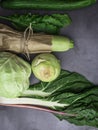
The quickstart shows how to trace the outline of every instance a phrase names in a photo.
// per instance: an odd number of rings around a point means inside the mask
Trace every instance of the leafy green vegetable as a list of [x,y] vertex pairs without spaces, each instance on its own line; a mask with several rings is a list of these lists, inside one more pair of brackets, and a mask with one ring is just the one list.
[[98,127],[98,87],[89,81],[83,76],[77,73],[73,73],[63,70],[62,69],[61,75],[54,81],[49,83],[41,82],[34,85],[30,86],[29,90],[28,90],[24,92],[24,96],[39,99],[46,100],[50,102],[51,101],[57,102],[64,105],[65,103],[65,106],[61,107],[55,106],[51,106],[52,109],[55,109],[59,111],[65,112],[70,114],[74,114],[77,115],[73,117],[61,115],[56,115],[60,120],[64,119],[70,122],[80,126],[82,125],[86,125],[91,126]]
[[98,127],[98,87],[89,81],[83,76],[79,74],[74,72],[70,72],[63,70],[62,70],[60,75],[57,79],[53,81],[48,83],[46,82],[40,82],[36,84],[32,85],[31,85],[29,89],[23,92],[20,98],[14,98],[12,99],[0,97],[0,103],[5,104],[25,104],[38,105],[48,107],[52,109],[56,110],[60,112],[64,112],[70,115],[70,116],[55,114],[60,120],[64,119],[70,122],[80,126],[82,125],[86,125],[91,126]]
[[[63,119],[67,120],[71,123],[73,123],[80,126],[82,125],[86,125],[91,126],[98,127],[98,86],[93,86],[93,88],[88,90],[85,93],[84,91],[80,94],[77,95],[77,99],[79,97],[80,99],[75,102],[72,103],[74,104],[72,104],[67,108],[63,110],[63,112],[72,113],[76,114],[77,116],[72,118],[59,115],[56,115],[58,118],[62,120]],[[70,101],[70,98],[69,99]]]
[[[36,93],[37,90],[37,94],[34,94],[39,96],[41,92],[46,93],[44,94],[48,96],[52,95],[51,96],[55,94],[55,95],[57,94],[58,96],[58,93],[62,93],[62,92],[66,93],[66,92],[70,94],[70,93],[73,94],[71,93],[77,94],[85,90],[86,91],[94,86],[93,85],[91,82],[90,82],[83,76],[77,73],[73,72],[73,73],[68,71],[62,70],[59,77],[55,80],[51,82],[48,83],[42,82],[32,85],[31,85],[27,91],[28,93],[28,91],[30,92]],[[31,94],[33,97],[34,95],[31,93]],[[28,95],[30,96],[30,94]],[[26,91],[25,92],[26,94]]]
[[46,10],[44,9],[49,10],[70,10],[77,9],[89,6],[95,3],[97,1],[95,0],[28,0],[30,1],[26,0],[21,0],[23,1],[19,0],[2,0],[1,3],[1,7],[9,9],[41,9]]
[[31,73],[31,69],[29,64],[25,61],[14,54],[7,52],[0,52],[0,96],[3,97],[12,98],[20,96],[22,92],[28,88],[29,86],[29,77]]
[[58,34],[60,31],[60,29],[71,24],[71,20],[69,16],[66,14],[58,14],[46,15],[42,15],[34,14],[28,13],[30,14],[25,14],[21,15],[17,14],[9,16],[0,16],[0,19],[4,19],[9,21],[14,25],[12,26],[19,30],[25,30],[30,24],[31,23],[32,25],[32,29],[33,27],[34,32],[43,32],[51,34]]

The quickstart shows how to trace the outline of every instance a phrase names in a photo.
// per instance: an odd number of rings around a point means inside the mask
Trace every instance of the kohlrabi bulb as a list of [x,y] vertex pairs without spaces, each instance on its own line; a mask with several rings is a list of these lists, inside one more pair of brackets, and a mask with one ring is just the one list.
[[53,81],[54,80],[59,76],[61,68],[60,63],[60,62],[53,54],[47,53],[43,53],[45,54],[40,54],[34,58],[34,60],[32,62],[32,69],[33,73],[35,76],[37,78],[42,81],[47,82]]

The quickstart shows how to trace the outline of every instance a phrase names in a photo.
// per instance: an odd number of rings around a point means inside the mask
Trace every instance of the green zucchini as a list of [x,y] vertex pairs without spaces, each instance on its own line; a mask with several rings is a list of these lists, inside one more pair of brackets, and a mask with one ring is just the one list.
[[20,31],[24,31],[30,24],[30,22],[33,29],[34,32],[43,32],[49,34],[59,34],[61,28],[65,27],[71,24],[72,21],[71,20],[70,16],[67,14],[58,14],[44,15],[34,14],[28,13],[30,14],[17,14],[6,16],[0,16],[0,19],[3,19],[8,21],[11,22],[11,23],[15,29],[19,30]]
[[1,7],[9,9],[41,9],[46,10],[44,9],[49,10],[70,10],[77,9],[89,6],[95,3],[97,1],[95,0],[2,0],[0,4],[1,6]]

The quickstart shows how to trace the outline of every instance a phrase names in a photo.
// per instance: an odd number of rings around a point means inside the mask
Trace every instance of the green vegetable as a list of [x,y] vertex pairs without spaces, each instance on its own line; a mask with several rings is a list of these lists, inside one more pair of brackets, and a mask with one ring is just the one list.
[[61,68],[60,63],[60,61],[52,54],[48,53],[44,53],[42,54],[41,54],[35,57],[32,62],[32,69],[33,73],[36,77],[42,81],[47,82],[53,81],[54,80],[59,76]]
[[81,8],[86,7],[95,3],[97,1],[95,0],[28,0],[30,1],[26,0],[21,0],[23,1],[19,0],[2,0],[1,3],[1,7],[9,9],[40,9],[55,10],[70,10],[77,9]]
[[44,32],[50,34],[58,34],[60,31],[60,29],[71,24],[71,20],[69,16],[66,14],[58,14],[46,15],[42,15],[34,14],[28,13],[30,14],[25,14],[21,15],[17,14],[9,16],[0,16],[0,19],[4,19],[10,21],[13,25],[13,27],[19,30],[25,30],[30,24],[31,22],[32,27],[34,32]]
[[75,115],[73,116],[67,116],[63,115],[55,114],[60,120],[64,119],[70,122],[80,126],[82,125],[86,125],[91,126],[98,127],[98,86],[96,86],[85,78],[85,77],[79,74],[74,72],[70,72],[63,70],[62,70],[60,75],[57,79],[53,81],[48,83],[46,82],[40,82],[36,84],[30,86],[30,87],[28,90],[24,91],[20,98],[8,99],[10,98],[0,98],[0,103],[5,104],[24,104],[39,105],[48,107],[52,109],[54,109],[60,112],[64,112],[71,115]]
[[51,46],[52,50],[52,51],[56,51],[57,52],[62,51],[66,51],[74,47],[74,42],[70,39],[68,37],[60,36],[53,36],[52,39],[52,48]]
[[59,52],[57,51],[66,51],[74,47],[73,41],[70,39],[66,37],[62,36],[50,35],[35,33],[32,36],[32,32],[31,28],[27,28],[25,32],[20,32],[16,31],[9,27],[3,24],[0,24],[0,33],[1,43],[2,43],[0,47],[0,50],[3,51],[11,51],[19,53],[27,54],[29,58],[29,54],[36,53],[42,53],[55,51]]
[[0,97],[14,98],[20,96],[22,92],[28,88],[29,86],[29,77],[31,73],[30,65],[25,61],[14,54],[7,52],[0,52]]
[[[32,99],[38,99],[44,101],[49,101],[50,107],[55,110],[65,112],[67,113],[77,115],[73,117],[62,115],[55,115],[61,120],[66,120],[70,122],[80,126],[85,125],[91,126],[98,127],[98,86],[95,85],[89,81],[83,76],[79,74],[74,72],[70,72],[63,70],[62,70],[60,75],[57,79],[52,82],[47,83],[43,82],[38,83],[31,86],[30,87],[27,91],[24,92],[24,96],[26,97],[30,97]],[[59,103],[59,106],[58,106],[53,103]],[[46,106],[45,103],[44,105]],[[51,103],[52,101],[52,105]],[[61,103],[61,107],[60,105]]]

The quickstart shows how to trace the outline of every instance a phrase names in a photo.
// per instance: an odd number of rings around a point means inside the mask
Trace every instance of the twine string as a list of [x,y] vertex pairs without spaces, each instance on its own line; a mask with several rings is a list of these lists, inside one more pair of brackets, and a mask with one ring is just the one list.
[[30,23],[30,24],[25,30],[23,34],[23,41],[21,45],[22,45],[21,48],[22,46],[23,54],[28,58],[26,59],[30,60],[30,57],[28,47],[28,43],[31,38],[33,35],[32,23]]

